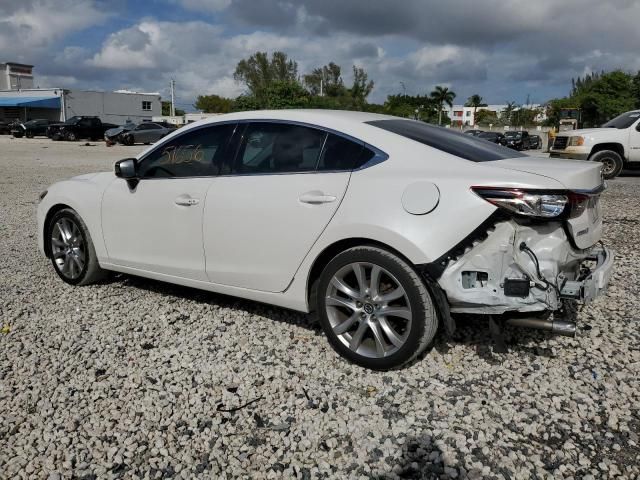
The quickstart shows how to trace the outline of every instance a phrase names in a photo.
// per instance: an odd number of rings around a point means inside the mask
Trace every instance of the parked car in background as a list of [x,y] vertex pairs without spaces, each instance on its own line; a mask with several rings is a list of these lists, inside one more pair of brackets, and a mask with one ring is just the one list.
[[479,134],[478,133],[477,137],[491,142],[505,146],[507,142],[505,137],[502,133],[498,132],[483,132]]
[[37,217],[38,246],[62,281],[81,286],[98,281],[110,270],[241,297],[306,312],[315,311],[332,347],[347,359],[368,368],[384,370],[408,364],[431,344],[439,327],[451,334],[456,325],[452,313],[485,315],[496,329],[496,320],[573,335],[577,326],[571,321],[546,319],[546,313],[562,309],[565,301],[591,301],[605,291],[613,270],[613,253],[600,243],[603,221],[598,199],[604,188],[599,165],[586,162],[565,162],[531,157],[467,135],[412,120],[372,113],[319,110],[279,110],[225,114],[189,125],[134,157],[115,162],[114,171],[85,175],[56,183],[41,194]]
[[31,138],[35,136],[46,136],[48,127],[52,123],[54,123],[47,119],[36,119],[21,123],[14,123],[11,128],[11,134],[16,138],[20,138],[24,137]]
[[540,136],[538,135],[530,135],[530,149],[541,149],[542,147],[542,140]]
[[120,126],[106,130],[104,134],[104,138],[106,142],[111,143],[120,143],[120,136],[124,133],[128,132],[134,129],[138,125],[132,122],[128,122]]
[[0,119],[0,135],[7,135],[11,133],[11,122],[7,120]]
[[625,113],[609,121],[599,128],[564,131],[558,133],[550,150],[550,157],[555,158],[589,160],[602,163],[603,174],[606,179],[612,179],[619,175],[625,166],[631,167],[640,164],[640,110]]
[[475,136],[481,135],[479,134],[484,133],[484,131],[475,129],[473,130],[467,130],[463,133],[470,135]]
[[100,118],[91,116],[75,116],[62,123],[51,124],[47,130],[47,136],[54,140],[62,140],[75,141],[81,139],[87,139],[94,140],[102,139],[106,130],[116,127],[118,125],[107,123],[103,123]]
[[528,131],[508,131],[504,134],[507,142],[505,146],[519,151],[526,150],[530,148],[530,137]]
[[154,122],[143,122],[136,125],[133,128],[125,130],[118,135],[119,142],[125,145],[132,145],[138,143],[149,144],[157,141],[175,130],[175,128],[168,128],[160,125]]

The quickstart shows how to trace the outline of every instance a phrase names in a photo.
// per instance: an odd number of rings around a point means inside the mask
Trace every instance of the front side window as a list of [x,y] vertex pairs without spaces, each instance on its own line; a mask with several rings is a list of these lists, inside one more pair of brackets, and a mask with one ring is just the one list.
[[218,174],[220,163],[225,153],[227,146],[235,128],[235,124],[228,124],[201,128],[187,132],[158,147],[142,160],[139,166],[138,175],[143,178],[161,178],[211,176]]
[[318,158],[326,136],[325,132],[311,128],[297,125],[266,122],[257,122],[249,124],[246,128],[243,141],[232,172],[237,174],[292,173],[316,170]]

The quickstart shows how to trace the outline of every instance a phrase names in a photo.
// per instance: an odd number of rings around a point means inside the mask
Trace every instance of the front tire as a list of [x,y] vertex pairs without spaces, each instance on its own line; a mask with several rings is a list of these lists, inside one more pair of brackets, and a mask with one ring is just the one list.
[[78,137],[75,132],[71,131],[70,131],[66,133],[65,138],[68,141],[77,141],[78,139]]
[[612,179],[618,176],[621,172],[624,166],[624,163],[621,156],[617,152],[609,150],[603,150],[596,153],[590,157],[590,160],[603,163],[602,171],[605,179]]
[[51,261],[58,276],[67,283],[73,285],[86,285],[97,282],[106,276],[106,271],[100,267],[97,258],[90,234],[86,225],[73,209],[66,208],[55,213],[48,223],[46,240],[49,244]]
[[438,317],[434,302],[425,284],[409,263],[395,255],[380,248],[369,246],[362,246],[349,249],[339,254],[329,262],[320,276],[317,293],[317,309],[320,322],[331,346],[341,355],[350,361],[363,367],[376,370],[387,370],[401,367],[411,362],[432,342],[438,328]]

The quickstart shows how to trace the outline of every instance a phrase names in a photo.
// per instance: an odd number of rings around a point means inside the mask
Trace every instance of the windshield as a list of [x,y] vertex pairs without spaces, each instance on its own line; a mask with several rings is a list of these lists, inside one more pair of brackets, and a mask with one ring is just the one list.
[[127,123],[118,127],[124,130],[133,130],[136,126],[136,124],[132,123]]
[[635,123],[640,117],[640,112],[628,112],[621,115],[617,117],[602,125],[603,128],[608,128],[625,129],[629,127]]
[[521,132],[519,132],[510,131],[505,133],[505,136],[509,138],[518,138],[522,137]]
[[368,124],[402,136],[439,150],[464,159],[476,162],[484,162],[519,157],[525,157],[526,155],[487,141],[471,135],[466,135],[450,129],[435,126],[413,120],[396,119],[392,120],[378,120],[367,122]]
[[76,116],[74,116],[70,118],[66,121],[66,123],[71,124],[77,123],[80,119],[82,117]]

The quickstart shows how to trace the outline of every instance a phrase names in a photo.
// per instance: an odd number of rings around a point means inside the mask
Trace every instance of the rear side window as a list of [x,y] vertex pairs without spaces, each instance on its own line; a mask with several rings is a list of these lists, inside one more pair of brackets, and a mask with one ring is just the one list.
[[256,122],[248,125],[244,134],[244,138],[236,159],[233,173],[245,174],[288,173],[314,171],[326,136],[326,132],[298,125],[266,122]]
[[395,120],[378,120],[367,122],[368,124],[410,139],[439,150],[471,161],[478,162],[492,161],[518,157],[526,157],[526,155],[496,144],[488,142],[470,135],[466,135],[446,128],[438,127],[417,121],[400,119]]
[[362,143],[361,143],[333,134],[329,134],[318,163],[318,171],[351,170],[359,168],[368,162],[376,154]]

